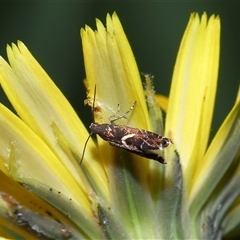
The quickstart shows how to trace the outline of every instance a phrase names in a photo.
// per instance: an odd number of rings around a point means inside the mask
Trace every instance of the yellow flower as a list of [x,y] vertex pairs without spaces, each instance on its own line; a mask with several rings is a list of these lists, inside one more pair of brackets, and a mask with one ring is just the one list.
[[[136,100],[136,105],[127,115],[113,123],[148,130],[171,138],[175,143],[161,152],[167,164],[163,165],[158,162],[147,159],[111,146],[105,141],[98,137],[96,143],[91,137],[86,147],[82,163],[80,164],[88,132],[68,102],[34,58],[22,42],[7,48],[9,64],[0,57],[0,81],[2,87],[17,113],[13,113],[4,106],[0,104],[0,236],[7,238],[36,238],[40,236],[56,239],[178,239],[213,239],[239,234],[240,194],[240,163],[240,92],[233,108],[210,144],[208,143],[217,85],[220,38],[220,17],[211,16],[208,21],[205,12],[201,18],[196,14],[192,13],[181,43],[174,70],[169,100],[155,95],[151,75],[145,74],[145,90],[143,89],[139,72],[132,51],[116,13],[111,18],[108,14],[106,28],[98,19],[96,32],[86,26],[81,32],[86,73],[86,85],[88,93],[86,103],[93,107],[94,91],[96,85],[96,93],[93,112],[96,124],[109,123],[109,117],[127,112]],[[167,111],[164,128],[159,102]],[[116,112],[120,103],[120,112]]]

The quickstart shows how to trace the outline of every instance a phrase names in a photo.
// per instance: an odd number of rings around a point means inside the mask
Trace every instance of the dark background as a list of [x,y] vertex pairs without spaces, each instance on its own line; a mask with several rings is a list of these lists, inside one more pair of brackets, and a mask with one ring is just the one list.
[[[240,66],[240,2],[222,1],[183,2],[179,1],[166,1],[162,2],[152,1],[123,1],[119,2],[95,1],[14,1],[0,2],[0,54],[6,59],[6,44],[22,40],[32,53],[68,99],[85,124],[89,125],[91,118],[90,109],[84,106],[83,102],[86,96],[84,86],[82,81],[85,77],[79,29],[86,24],[95,29],[95,18],[99,18],[105,25],[106,14],[116,10],[132,48],[141,72],[152,73],[155,77],[155,86],[158,93],[168,95],[174,64],[181,38],[189,19],[190,13],[197,12],[201,15],[205,10],[209,16],[213,14],[221,15],[221,53],[218,90],[212,130],[212,137],[217,130],[234,104],[239,84]],[[0,96],[0,101],[7,105],[7,100],[1,89]]]

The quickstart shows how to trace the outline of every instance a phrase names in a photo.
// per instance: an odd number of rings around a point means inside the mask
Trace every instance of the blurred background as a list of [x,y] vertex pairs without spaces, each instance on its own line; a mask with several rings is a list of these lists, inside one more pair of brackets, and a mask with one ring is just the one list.
[[[83,102],[86,96],[86,92],[83,83],[85,76],[79,29],[86,24],[95,29],[95,18],[100,19],[105,25],[106,14],[116,11],[121,21],[137,61],[140,72],[150,73],[155,76],[155,87],[157,92],[168,96],[174,64],[180,42],[191,12],[198,12],[200,16],[205,10],[208,16],[213,14],[220,15],[221,21],[221,54],[220,59],[219,82],[211,136],[213,136],[234,104],[239,86],[240,68],[240,2],[222,1],[197,2],[165,1],[161,2],[121,1],[108,2],[104,1],[52,1],[12,2],[0,3],[0,55],[6,59],[6,45],[19,40],[23,41],[27,47],[65,95],[85,124],[88,126],[92,120],[90,108],[85,106]],[[10,106],[2,90],[0,90],[0,101],[6,105]]]

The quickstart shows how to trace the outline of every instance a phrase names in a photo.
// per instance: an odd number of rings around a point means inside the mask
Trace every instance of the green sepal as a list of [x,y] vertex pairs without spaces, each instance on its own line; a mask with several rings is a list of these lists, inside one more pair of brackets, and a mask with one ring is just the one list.
[[145,78],[145,92],[146,100],[148,108],[151,123],[152,129],[150,130],[160,135],[163,135],[164,131],[163,123],[163,119],[162,112],[155,100],[155,93],[153,83],[153,78],[155,77],[149,74],[143,74]]
[[49,203],[62,213],[65,217],[65,222],[72,222],[71,227],[74,235],[78,238],[101,239],[101,233],[96,219],[87,217],[81,210],[81,206],[76,204],[70,199],[60,192],[42,183],[39,183],[33,180],[28,180],[22,181],[26,183],[22,184],[29,190],[33,192],[37,195]]
[[239,219],[240,213],[240,206],[238,202],[238,205],[229,211],[229,212],[225,218],[223,222],[224,230],[224,234],[227,240],[228,239],[234,239],[235,236],[236,240],[238,235],[239,237],[240,233],[240,217]]
[[99,224],[102,229],[102,232],[105,237],[105,239],[116,239],[116,237],[119,239],[130,239],[130,237],[128,233],[121,223],[120,221],[117,221],[114,213],[110,207],[106,208],[102,206],[99,204],[97,208],[98,210],[98,212]]
[[[232,206],[240,194],[240,190],[239,186],[240,180],[240,168],[236,166],[238,166],[240,158],[239,159],[240,153],[240,149],[233,163],[230,167],[225,175],[219,183],[217,187],[208,200],[206,205],[201,211],[202,216],[205,216],[199,219],[199,223],[197,229],[201,229],[200,233],[202,239],[221,239],[223,234],[222,229],[225,229],[225,225],[224,220],[228,215]],[[232,225],[236,225],[240,224],[240,217],[235,218],[235,224],[232,219]],[[200,228],[204,225],[205,227]]]
[[[148,186],[141,177],[141,173],[138,172],[138,165],[141,164],[139,161],[149,161],[142,158],[138,158],[134,159],[129,157],[130,155],[124,151],[121,151],[121,154],[115,154],[120,157],[115,157],[115,161],[112,166],[109,175],[110,190],[112,201],[112,206],[114,215],[122,224],[126,230],[130,235],[131,239],[135,238],[140,239],[154,239],[159,238],[156,231],[158,225],[154,218],[155,213],[153,204]],[[149,226],[153,226],[150,229]]]
[[[204,206],[207,202],[211,194],[212,194],[219,184],[220,187],[220,192],[226,187],[225,183],[221,185],[219,183],[221,179],[225,176],[231,165],[234,164],[234,160],[238,153],[240,146],[240,124],[239,120],[240,116],[240,103],[236,104],[222,125],[212,142],[203,160],[203,165],[201,169],[201,172],[195,181],[197,186],[196,187],[191,195],[190,202],[190,210],[192,219],[196,219]],[[205,169],[208,163],[209,157],[212,163],[211,168]],[[197,180],[201,183],[199,185]]]
[[167,149],[165,152],[165,156],[168,161],[167,165],[165,168],[162,187],[158,197],[158,203],[156,206],[156,210],[155,214],[157,217],[157,221],[162,224],[158,226],[162,239],[184,239],[184,229],[187,233],[188,227],[188,216],[182,221],[183,215],[187,213],[184,211],[186,207],[184,204],[183,186],[182,169],[180,161],[180,157],[176,150],[174,151],[171,149]]

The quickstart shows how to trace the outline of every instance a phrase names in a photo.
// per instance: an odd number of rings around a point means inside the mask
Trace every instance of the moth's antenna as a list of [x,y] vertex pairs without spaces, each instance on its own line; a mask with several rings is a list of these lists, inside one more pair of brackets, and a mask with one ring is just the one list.
[[[88,137],[84,145],[82,156],[80,162],[80,166],[83,160],[87,144],[90,138],[93,133],[91,132]],[[91,112],[92,110],[93,121],[94,123],[94,110],[95,106],[96,92],[96,86],[95,84],[94,92],[94,96],[93,101],[92,108]]]
[[80,166],[83,160],[86,148],[86,146],[92,134],[93,133],[90,133],[84,145],[84,147],[81,160],[80,161]]

